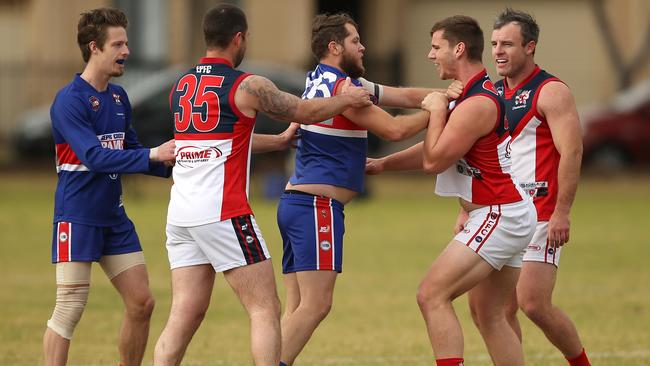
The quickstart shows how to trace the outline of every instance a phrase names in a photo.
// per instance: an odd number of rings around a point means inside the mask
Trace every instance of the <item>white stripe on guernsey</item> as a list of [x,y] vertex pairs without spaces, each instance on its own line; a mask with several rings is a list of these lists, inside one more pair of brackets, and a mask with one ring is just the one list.
[[89,171],[89,169],[85,166],[81,164],[61,164],[56,167],[57,171],[57,173],[61,171]]
[[314,217],[315,238],[316,252],[316,269],[318,270],[320,269],[319,236],[319,229],[318,216],[317,197],[315,196],[313,197]]
[[333,208],[332,201],[333,200],[329,199],[330,219],[330,227],[331,239],[332,261],[332,270],[336,271],[336,267],[335,265],[336,261],[335,242],[334,221]]
[[301,128],[308,131],[332,136],[342,137],[363,138],[367,138],[367,130],[348,130],[333,128],[329,128],[320,126],[310,125],[301,125]]

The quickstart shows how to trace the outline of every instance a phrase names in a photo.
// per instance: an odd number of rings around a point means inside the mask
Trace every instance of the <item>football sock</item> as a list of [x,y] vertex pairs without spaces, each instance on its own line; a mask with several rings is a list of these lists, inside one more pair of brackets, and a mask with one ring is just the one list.
[[567,360],[571,366],[591,366],[591,365],[588,359],[585,351],[583,347],[581,354],[574,358],[570,359],[567,358]]
[[463,366],[464,364],[464,359],[462,358],[447,358],[443,359],[436,359],[436,365],[439,366]]

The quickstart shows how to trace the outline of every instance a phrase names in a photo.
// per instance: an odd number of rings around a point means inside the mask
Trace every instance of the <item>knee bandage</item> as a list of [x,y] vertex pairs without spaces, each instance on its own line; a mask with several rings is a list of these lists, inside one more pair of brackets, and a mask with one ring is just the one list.
[[52,316],[47,323],[48,327],[61,336],[67,339],[71,339],[75,328],[80,319],[88,299],[90,278],[90,270],[91,266],[90,262],[63,262],[56,264],[57,291],[56,300],[56,304]]

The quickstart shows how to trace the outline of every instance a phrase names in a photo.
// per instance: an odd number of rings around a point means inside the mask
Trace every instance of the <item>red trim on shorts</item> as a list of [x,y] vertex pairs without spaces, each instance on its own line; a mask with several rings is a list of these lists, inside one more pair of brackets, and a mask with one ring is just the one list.
[[[497,226],[501,216],[501,205],[497,205],[498,209],[497,218],[496,216],[495,221],[493,227],[483,239],[483,240],[477,248],[476,250],[477,254],[481,248],[495,229]],[[492,213],[492,206],[490,212]]]
[[57,262],[67,262],[71,261],[71,223],[67,222],[58,222],[57,225]]
[[[315,197],[315,203],[314,201],[317,226],[316,228],[317,236],[317,243],[318,259],[317,270],[334,270],[333,257],[334,246],[332,233],[333,227],[333,222],[331,204],[331,199],[323,197]],[[329,249],[324,249],[321,245],[326,240],[329,244]]]
[[246,236],[241,227],[240,223],[237,222],[237,217],[235,217],[231,219],[231,221],[235,229],[239,234],[240,242],[244,248],[246,252],[244,255],[248,254],[246,260],[248,264],[252,264],[255,263],[253,255],[250,249],[249,245],[246,240]]
[[489,219],[490,215],[490,214],[492,211],[492,206],[490,206],[490,210],[486,216],[486,218],[479,228],[477,230],[475,233],[466,244],[466,246],[470,246],[473,241],[477,235],[478,235]]
[[254,227],[251,217],[251,215],[245,215],[244,220],[248,225],[255,244],[257,249],[259,250],[259,256],[261,261],[266,259],[266,256],[264,252]]

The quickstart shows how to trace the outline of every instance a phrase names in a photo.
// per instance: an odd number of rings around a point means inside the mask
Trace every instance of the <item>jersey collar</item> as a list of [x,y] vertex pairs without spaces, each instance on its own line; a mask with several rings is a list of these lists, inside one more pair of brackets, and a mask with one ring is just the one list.
[[232,68],[234,68],[233,64],[228,60],[223,58],[204,57],[200,59],[199,63],[202,64],[224,64]]
[[475,84],[481,80],[487,77],[487,72],[485,68],[483,70],[476,74],[472,77],[470,79],[467,83],[463,88],[463,92],[457,100],[460,101],[464,99],[465,99],[467,93],[473,86]]
[[507,83],[507,79],[505,77],[503,80],[504,92],[504,96],[508,99],[519,89],[529,82],[531,80],[541,71],[540,67],[536,64],[534,69],[531,73],[531,74],[518,84],[514,87],[510,89]]

